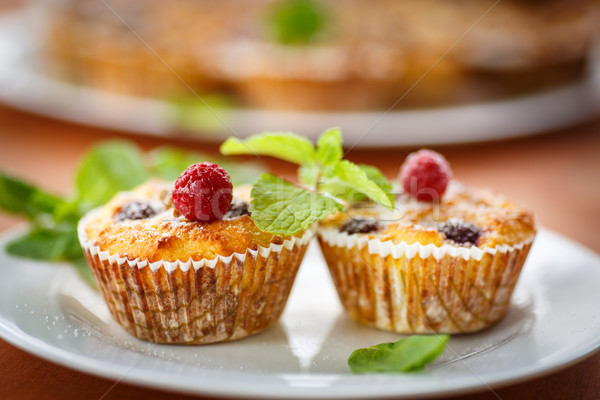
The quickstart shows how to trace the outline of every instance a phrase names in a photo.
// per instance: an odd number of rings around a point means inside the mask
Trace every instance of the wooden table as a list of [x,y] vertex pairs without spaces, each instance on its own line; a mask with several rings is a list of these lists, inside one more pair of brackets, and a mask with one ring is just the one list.
[[[600,121],[564,131],[511,141],[436,148],[449,159],[456,177],[469,184],[489,187],[536,211],[540,224],[576,240],[600,253],[600,236],[597,225],[600,221]],[[72,175],[79,158],[88,147],[98,140],[117,137],[133,140],[146,149],[167,143],[212,153],[217,151],[217,145],[179,140],[168,140],[124,134],[116,132],[64,123],[0,107],[0,169],[25,178],[58,193],[68,193],[72,180]],[[47,362],[0,341],[0,376],[3,382],[0,388],[0,399],[145,399],[184,399],[189,397],[114,382],[82,373]],[[598,398],[600,391],[600,352],[551,375],[493,391],[486,391],[464,397],[470,399],[502,399],[525,398],[563,399],[572,398],[585,399]],[[396,175],[400,164],[411,149],[398,148],[375,150],[354,150],[347,156],[354,161],[376,164],[391,178]],[[269,166],[279,173],[292,175],[294,169],[291,165],[268,159]],[[0,232],[17,223],[19,219],[0,214]]]

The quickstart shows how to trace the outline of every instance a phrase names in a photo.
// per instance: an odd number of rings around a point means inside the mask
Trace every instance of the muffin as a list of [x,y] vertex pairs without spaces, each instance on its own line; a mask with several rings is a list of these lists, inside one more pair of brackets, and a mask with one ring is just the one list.
[[[319,242],[343,307],[360,323],[381,329],[401,333],[454,333],[475,332],[490,326],[502,318],[508,310],[512,293],[536,233],[535,221],[532,213],[505,199],[488,191],[469,188],[456,181],[447,182],[452,175],[447,175],[444,182],[429,181],[427,190],[407,187],[397,196],[394,211],[369,202],[355,202],[347,207],[347,212],[337,214],[322,222],[318,234]],[[434,201],[427,201],[418,193],[441,195]],[[431,174],[424,173],[421,164],[420,180],[431,179]]]
[[245,39],[223,45],[214,59],[214,75],[231,82],[242,103],[256,109],[305,110],[362,110],[387,108],[397,99],[399,88],[405,69],[403,53],[392,47],[378,43],[370,43],[342,46],[331,44],[323,44],[307,46],[286,46]]
[[45,35],[40,46],[41,57],[39,64],[42,73],[67,82],[127,96],[157,98],[170,100],[189,95],[190,91],[204,93],[220,90],[221,83],[207,76],[204,65],[211,62],[214,49],[232,33],[241,22],[235,11],[240,4],[237,0],[220,1],[218,5],[205,1],[180,1],[175,4],[161,0],[151,0],[142,2],[116,1],[109,6],[101,2],[86,0],[55,0],[40,5],[45,16]]
[[181,205],[181,190],[193,187],[187,182],[178,186],[183,176],[176,183],[175,188],[163,181],[152,180],[129,192],[120,193],[104,206],[88,213],[80,222],[78,227],[79,239],[98,286],[112,315],[119,324],[137,338],[158,343],[199,344],[235,340],[260,332],[276,322],[283,310],[308,243],[314,233],[310,230],[289,236],[280,236],[266,233],[258,229],[248,214],[249,188],[239,188],[219,199],[229,203],[217,217],[205,221],[190,217],[188,210]]

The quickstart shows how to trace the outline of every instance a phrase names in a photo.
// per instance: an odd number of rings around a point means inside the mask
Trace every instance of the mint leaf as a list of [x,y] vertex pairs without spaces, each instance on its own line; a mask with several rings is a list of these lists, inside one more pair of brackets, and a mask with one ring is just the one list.
[[317,163],[308,163],[301,165],[298,171],[298,176],[301,183],[310,187],[315,187],[324,167],[330,166],[341,160],[343,156],[341,132],[339,128],[332,128],[323,133],[318,140],[317,147],[315,155]]
[[299,167],[298,172],[298,179],[302,184],[312,188],[316,186],[319,175],[321,170],[318,164],[307,164]]
[[332,165],[343,158],[342,139],[341,129],[337,128],[332,128],[323,133],[318,140],[316,157],[318,162],[323,166],[327,166]]
[[364,164],[358,164],[361,170],[366,174],[368,179],[372,181],[378,186],[386,193],[392,193],[393,187],[389,180],[383,174],[378,168],[370,165]]
[[6,250],[9,254],[36,259],[56,261],[75,259],[83,256],[76,232],[75,226],[63,230],[59,229],[48,229],[38,228],[7,243]]
[[131,189],[147,180],[149,176],[147,172],[142,154],[138,147],[131,143],[122,141],[112,141],[103,143],[91,149],[82,160],[77,171],[75,181],[78,202],[82,203],[83,209],[95,207],[105,203],[113,197],[117,192]]
[[84,256],[79,243],[76,231],[76,227],[74,224],[72,227],[61,230],[57,229],[44,229],[38,228],[31,231],[30,232],[7,243],[5,248],[8,254],[16,256],[41,260],[58,261],[69,261],[80,275],[90,286],[95,287],[95,282],[91,271]]
[[384,343],[366,348],[359,349],[353,352],[348,359],[348,363],[353,373],[396,372],[408,372],[423,369],[427,363],[434,361],[444,350],[449,339],[448,334],[426,336],[422,335],[414,335],[393,343]]
[[88,209],[83,209],[81,205],[76,201],[63,201],[54,211],[53,218],[55,225],[62,224],[66,224],[77,225],[78,221],[87,210]]
[[250,210],[252,218],[258,227],[264,231],[276,234],[290,235],[306,229],[313,223],[327,216],[343,209],[343,206],[331,198],[296,186],[287,181],[270,174],[264,174],[254,186],[251,193],[252,200],[250,204]]
[[356,196],[362,194],[388,208],[393,208],[394,204],[393,197],[391,197],[376,183],[370,180],[365,171],[358,165],[346,160],[342,160],[337,163],[330,169],[326,173],[323,181],[320,185],[320,189],[327,192],[336,197],[339,197],[349,201],[356,201],[361,199]]
[[305,44],[313,41],[324,27],[325,19],[325,12],[321,5],[315,1],[311,0],[287,0],[279,3],[274,9],[270,17],[272,34],[277,42],[284,44]]
[[39,189],[28,183],[4,174],[0,172],[0,209],[7,212],[24,215],[32,220],[41,214],[52,214],[56,208],[60,206],[63,201],[59,198]]
[[[367,178],[378,186],[386,193],[388,198],[393,203],[397,200],[392,192],[394,189],[390,181],[383,174],[378,168],[371,165],[363,164],[358,164],[365,174],[367,174]],[[354,196],[356,200],[366,200],[366,196],[363,195],[363,199],[359,199],[360,195]]]
[[267,132],[251,136],[242,141],[237,138],[229,138],[221,145],[220,150],[223,155],[262,155],[275,157],[281,159],[300,165],[314,162],[315,158],[315,152],[313,144],[307,139],[301,136],[287,132]]

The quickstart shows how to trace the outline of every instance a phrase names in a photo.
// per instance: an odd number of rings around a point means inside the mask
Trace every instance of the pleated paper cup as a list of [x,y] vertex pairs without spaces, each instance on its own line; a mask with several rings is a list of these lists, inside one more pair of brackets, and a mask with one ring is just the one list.
[[119,324],[137,338],[158,343],[185,344],[202,344],[239,339],[259,332],[276,323],[284,309],[297,272],[309,242],[314,233],[314,229],[306,231],[302,237],[294,237],[281,243],[233,254],[227,257],[219,256],[213,259],[165,261],[152,262],[140,259],[130,260],[123,256],[102,249],[87,238],[85,231],[86,217],[79,224],[79,239],[98,286],[112,315]]
[[319,230],[318,239],[343,307],[360,323],[385,330],[408,334],[415,333],[458,333],[475,332],[490,326],[504,316],[508,310],[512,293],[534,238],[528,241],[512,246],[505,245],[494,248],[464,248],[447,245],[442,246],[399,243],[370,239],[366,236],[349,235],[334,228]]

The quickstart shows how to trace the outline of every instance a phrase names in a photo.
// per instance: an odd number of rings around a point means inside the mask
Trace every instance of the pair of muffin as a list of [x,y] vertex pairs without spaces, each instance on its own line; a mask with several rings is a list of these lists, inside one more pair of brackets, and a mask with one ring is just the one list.
[[[410,168],[402,174],[404,190],[397,196],[394,211],[363,200],[347,204],[346,209],[295,235],[277,235],[261,231],[248,214],[249,189],[220,185],[220,180],[190,180],[186,170],[173,187],[164,182],[151,181],[130,192],[120,194],[105,206],[88,214],[79,224],[80,240],[97,282],[112,314],[123,327],[139,338],[161,343],[200,344],[238,339],[261,331],[277,321],[283,310],[306,248],[315,232],[344,308],[360,323],[401,333],[474,332],[489,326],[501,318],[507,311],[512,293],[536,232],[532,214],[511,202],[487,192],[467,188],[450,179],[449,167],[442,160],[442,173],[415,175]],[[408,167],[432,169],[429,158],[418,155],[407,161]],[[200,202],[193,195],[194,190],[209,195]]]

